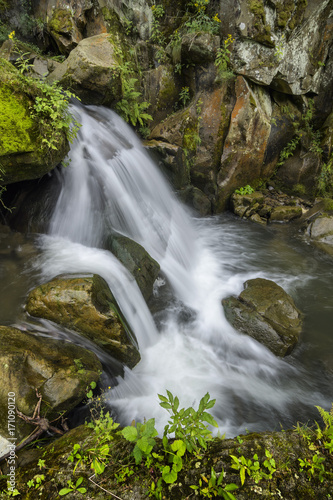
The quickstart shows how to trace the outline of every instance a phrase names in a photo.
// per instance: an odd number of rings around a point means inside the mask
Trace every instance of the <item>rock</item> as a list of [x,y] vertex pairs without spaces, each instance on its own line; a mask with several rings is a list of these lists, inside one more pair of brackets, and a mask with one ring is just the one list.
[[119,235],[114,234],[107,239],[106,246],[128,270],[134,277],[146,301],[147,301],[153,292],[153,285],[160,271],[160,266],[148,253],[142,246],[129,238]]
[[233,212],[240,217],[248,217],[250,210],[253,214],[252,208],[256,205],[258,209],[259,204],[262,205],[264,201],[264,196],[262,193],[254,191],[253,193],[244,195],[236,193],[233,193],[230,200],[230,207]]
[[237,100],[231,115],[231,121],[227,136],[224,143],[217,180],[218,187],[217,206],[219,211],[224,210],[231,193],[237,188],[249,184],[260,177],[271,127],[270,121],[272,112],[271,100],[268,91],[262,87],[252,86],[240,75],[236,80],[235,89]]
[[299,206],[280,206],[272,209],[269,220],[271,221],[269,222],[288,222],[295,219],[300,218],[302,215],[302,208]]
[[323,251],[329,255],[333,256],[333,215],[328,216],[322,215],[324,216],[320,216],[310,223],[307,229],[307,233],[310,238],[310,241]]
[[71,52],[67,59],[50,74],[47,78],[48,82],[60,81],[58,82],[66,88],[71,88],[78,97],[80,97],[85,104],[94,104],[110,106],[114,105],[121,97],[121,82],[118,70],[117,72],[118,65],[115,46],[112,37],[106,33],[102,33],[82,40]]
[[178,194],[181,200],[186,204],[194,208],[197,213],[202,216],[207,216],[212,214],[212,204],[208,197],[199,189],[192,186],[189,186],[181,190]]
[[275,354],[282,357],[288,355],[297,344],[302,328],[302,324],[301,313],[296,307],[292,298],[278,285],[272,281],[264,279],[259,278],[250,280],[244,283],[245,288],[241,293],[238,298],[232,297],[227,298],[222,301],[226,317],[235,329],[252,337],[259,342],[263,344]]
[[[10,63],[0,58],[0,112],[1,116],[0,133],[0,144],[1,184],[9,184],[25,180],[40,178],[54,168],[68,154],[69,146],[65,134],[55,129],[54,119],[45,118],[42,131],[40,131],[40,117],[32,115],[31,107],[35,98],[40,96],[40,92],[32,82],[28,83],[21,78],[19,73]],[[55,149],[49,147],[47,141],[52,134],[54,138],[57,132],[57,140]],[[15,92],[12,91],[15,86]]]
[[[237,14],[238,19],[232,23],[237,29],[240,35],[234,46],[231,58],[236,72],[261,85],[266,85],[285,93],[296,95],[305,94],[311,92],[318,93],[320,76],[323,71],[322,65],[318,65],[318,61],[325,61],[328,53],[332,36],[332,26],[330,22],[331,2],[327,0],[315,4],[316,8],[311,11],[311,5],[305,10],[306,2],[299,2],[296,8],[290,1],[291,9],[280,2],[272,2],[264,6],[262,2],[249,2],[243,0]],[[249,27],[248,18],[253,19],[254,25],[258,24],[255,17],[259,17],[262,24],[262,34],[267,40],[261,40],[255,37],[259,43],[254,43],[248,33]],[[277,28],[274,23],[274,18],[277,19]],[[285,29],[287,22],[289,29]],[[254,10],[255,3],[258,8]],[[282,32],[281,27],[285,28]],[[227,23],[227,19],[223,22]]]
[[202,33],[190,33],[183,36],[181,43],[181,60],[183,64],[206,64],[215,60],[218,48],[220,47],[220,37],[209,33]]
[[[0,391],[0,432],[3,437],[8,438],[8,412],[8,393],[15,393],[15,403],[18,410],[28,416],[32,416],[37,402],[36,389],[42,394],[43,398],[41,417],[46,413],[51,419],[57,417],[60,412],[69,411],[84,399],[87,387],[92,381],[97,382],[101,373],[102,367],[95,354],[79,346],[60,340],[37,336],[32,333],[5,326],[0,326],[0,370],[1,374]],[[25,423],[16,416],[16,422],[15,437],[19,440],[33,431],[35,427]]]
[[133,345],[135,341],[134,336],[127,325],[107,284],[102,278],[96,275],[82,277],[70,276],[59,276],[48,282],[32,290],[27,298],[26,310],[30,315],[52,321],[77,332],[123,363],[132,368],[139,362],[140,356],[137,348]]

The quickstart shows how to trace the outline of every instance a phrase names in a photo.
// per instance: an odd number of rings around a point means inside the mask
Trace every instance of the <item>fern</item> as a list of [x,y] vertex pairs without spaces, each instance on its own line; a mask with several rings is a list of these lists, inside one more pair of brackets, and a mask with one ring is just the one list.
[[330,413],[319,406],[316,406],[316,407],[320,414],[323,420],[325,426],[325,430],[330,429],[328,428],[333,428],[333,404],[332,402],[332,407],[330,411]]

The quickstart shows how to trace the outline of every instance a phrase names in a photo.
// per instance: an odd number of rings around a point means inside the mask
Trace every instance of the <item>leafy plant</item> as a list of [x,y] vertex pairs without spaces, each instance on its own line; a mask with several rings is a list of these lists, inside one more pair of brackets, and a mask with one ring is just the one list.
[[320,456],[318,451],[313,455],[312,459],[298,459],[300,466],[300,471],[306,470],[310,481],[312,476],[317,476],[322,483],[326,476],[326,472],[325,467],[322,463],[325,461],[325,457]]
[[190,100],[190,96],[189,87],[185,86],[184,88],[183,86],[179,94],[179,102],[181,103],[182,107],[186,107],[187,104]]
[[144,456],[146,457],[150,455],[152,450],[156,443],[154,438],[159,434],[155,428],[155,420],[156,419],[152,418],[143,424],[139,422],[134,426],[128,426],[124,428],[121,432],[122,436],[127,440],[131,442],[136,443],[132,452],[135,459],[136,464],[139,464]]
[[212,434],[207,425],[218,427],[217,423],[210,413],[206,411],[214,406],[216,399],[210,400],[210,396],[208,392],[200,401],[198,410],[194,410],[192,407],[179,409],[179,401],[178,397],[174,397],[171,392],[167,390],[167,397],[162,395],[158,395],[160,402],[160,406],[164,408],[170,413],[171,417],[164,429],[163,443],[167,443],[167,435],[174,433],[176,438],[184,442],[188,451],[197,453],[201,447],[206,449],[208,441],[212,440]]
[[233,39],[231,34],[229,34],[227,39],[225,39],[223,45],[218,49],[217,54],[215,60],[215,65],[219,74],[221,77],[226,76],[231,72],[228,72],[228,67],[230,63],[230,56],[231,52],[228,47],[234,42],[234,39]]
[[198,492],[202,497],[207,498],[212,498],[218,496],[222,496],[226,500],[236,500],[236,498],[231,492],[239,488],[236,484],[232,483],[223,486],[224,473],[224,469],[222,467],[222,471],[218,476],[213,467],[211,469],[211,475],[209,479],[201,473],[201,478],[199,481],[199,485],[192,485],[189,487]]
[[87,489],[83,487],[79,486],[82,484],[84,478],[83,477],[79,477],[76,482],[75,484],[70,480],[67,481],[68,487],[63,488],[59,491],[59,495],[62,496],[64,496],[71,492],[76,491],[82,494],[86,493],[87,491]]
[[86,389],[86,396],[89,400],[90,399],[93,397],[93,391],[96,387],[97,386],[96,382],[92,381]]
[[258,455],[256,454],[253,455],[253,459],[248,459],[243,456],[237,457],[231,454],[230,456],[233,462],[231,466],[234,469],[239,471],[242,486],[244,484],[246,476],[247,475],[253,479],[255,483],[259,483],[263,479],[272,479],[272,475],[276,472],[276,465],[275,460],[270,452],[266,448],[265,453],[266,458],[262,465],[267,471],[262,468],[259,461]]
[[245,185],[247,186],[241,187],[235,190],[235,194],[246,195],[251,194],[255,191],[254,190],[250,185]]

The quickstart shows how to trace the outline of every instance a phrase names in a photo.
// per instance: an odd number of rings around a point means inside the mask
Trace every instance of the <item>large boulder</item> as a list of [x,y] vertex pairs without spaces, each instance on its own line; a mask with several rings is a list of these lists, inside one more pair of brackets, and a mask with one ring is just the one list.
[[278,356],[285,356],[290,353],[297,343],[302,329],[302,320],[300,311],[297,309],[292,298],[278,285],[274,282],[269,280],[259,278],[246,281],[245,288],[238,297],[230,297],[222,300],[226,317],[231,324],[238,330],[243,333],[249,335],[269,349]]
[[224,144],[220,167],[217,180],[219,190],[218,195],[218,206],[221,210],[225,207],[230,195],[237,187],[247,185],[261,176],[265,153],[270,133],[271,125],[272,106],[269,93],[265,88],[251,85],[245,78],[239,76],[236,81],[235,88],[237,99],[231,115],[230,126]]
[[57,277],[50,281],[32,290],[28,296],[26,304],[26,310],[30,315],[52,321],[77,332],[91,341],[118,360],[131,367],[137,364],[140,358],[139,350],[133,345],[134,338],[106,282],[99,275],[79,276],[66,276]]
[[75,93],[84,103],[111,106],[115,104],[121,97],[121,81],[118,69],[118,62],[116,52],[116,45],[113,38],[105,32],[91,37],[83,39],[70,53],[67,59],[60,65],[47,77],[47,81],[52,82],[57,81],[66,88],[71,88]]
[[153,285],[159,273],[160,269],[159,265],[140,244],[124,236],[114,234],[107,239],[106,246],[128,270],[134,277],[146,301],[147,301],[153,292]]
[[[98,382],[102,367],[95,354],[82,347],[60,340],[37,336],[32,333],[5,326],[0,326],[0,381],[0,435],[8,439],[8,394],[14,393],[15,404],[18,410],[31,418],[37,402],[36,389],[42,394],[43,398],[41,409],[41,416],[47,414],[50,420],[58,416],[60,412],[69,411],[84,399],[87,387],[92,382]],[[15,421],[15,437],[19,440],[35,429],[16,416]]]
[[[54,128],[55,122],[49,118],[43,118],[43,127],[40,126],[41,118],[31,110],[36,97],[43,98],[40,89],[30,80],[23,79],[18,71],[7,61],[0,59],[0,161],[1,166],[0,179],[0,184],[10,184],[24,180],[40,178],[61,162],[68,152],[69,148],[68,142],[65,134],[60,132]],[[57,147],[52,148],[48,146],[49,135],[54,137],[57,133]]]

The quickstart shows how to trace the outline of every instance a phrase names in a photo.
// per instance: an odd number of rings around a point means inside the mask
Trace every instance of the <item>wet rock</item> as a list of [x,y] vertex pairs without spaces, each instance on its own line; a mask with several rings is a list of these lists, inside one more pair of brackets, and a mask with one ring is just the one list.
[[192,186],[189,186],[181,190],[178,194],[181,200],[186,204],[193,208],[202,216],[206,216],[211,215],[212,211],[212,204],[209,198],[199,189]]
[[277,207],[273,208],[270,214],[270,222],[288,222],[296,219],[301,217],[302,215],[302,208],[299,206],[279,206],[281,207]]
[[107,239],[106,246],[128,270],[134,277],[146,301],[147,301],[153,292],[153,285],[160,271],[160,266],[148,253],[142,246],[129,238],[119,235],[114,234]]
[[207,64],[207,62],[214,61],[216,57],[217,51],[220,46],[220,37],[209,33],[202,33],[197,33],[186,34],[182,37],[181,46],[181,60],[184,64],[188,64],[192,63],[197,64]]
[[[64,134],[54,129],[54,122],[46,118],[43,127],[42,134],[39,129],[39,119],[31,113],[32,100],[39,95],[38,89],[20,78],[20,74],[10,63],[0,58],[0,97],[2,104],[1,110],[0,145],[1,183],[6,184],[16,183],[20,181],[39,178],[53,169],[66,155],[69,149],[68,142]],[[57,145],[55,149],[49,147],[46,142],[50,135],[54,136],[58,135]],[[12,91],[15,85],[15,92]]]
[[296,307],[292,298],[278,285],[274,281],[258,278],[257,279],[249,280],[244,284],[245,288],[241,293],[238,298],[232,297],[227,298],[222,301],[226,317],[233,327],[243,333],[249,335],[269,349],[278,356],[285,356],[291,352],[297,343],[302,329],[302,324],[301,313]]
[[[84,399],[87,387],[92,381],[97,382],[102,369],[101,365],[95,354],[81,347],[68,342],[37,336],[32,333],[5,326],[0,326],[0,370],[1,374],[0,391],[0,433],[4,438],[8,438],[8,393],[15,392],[15,403],[18,410],[28,416],[32,416],[37,402],[36,389],[42,394],[43,400],[41,411],[41,416],[47,413],[49,419],[57,417],[61,411],[69,411]],[[25,423],[16,416],[16,422],[15,437],[19,440],[33,431],[36,427]]]
[[118,64],[112,38],[106,33],[102,33],[82,40],[70,53],[67,59],[50,74],[47,78],[47,82],[52,82],[57,81],[66,88],[71,88],[71,90],[87,104],[114,105],[116,101],[121,98],[121,84],[119,72],[117,72]]
[[310,241],[326,253],[333,256],[333,215],[328,216],[322,215],[317,218],[312,222],[309,225],[307,229],[307,233],[310,238]]
[[134,336],[127,325],[107,284],[100,276],[94,275],[82,277],[68,275],[70,276],[60,276],[32,290],[27,298],[26,311],[33,316],[50,320],[76,332],[90,340],[118,360],[131,367],[135,366],[140,359],[139,352],[132,342],[135,342]]

